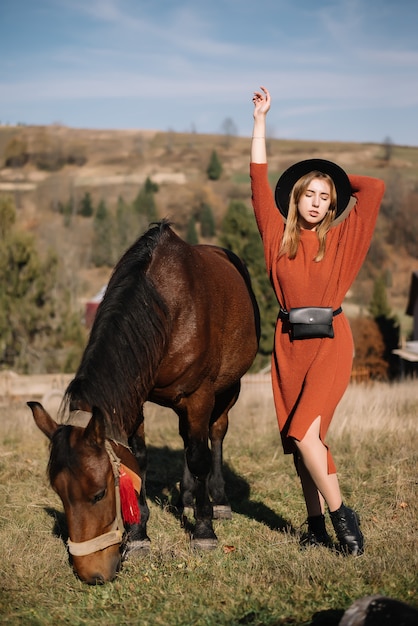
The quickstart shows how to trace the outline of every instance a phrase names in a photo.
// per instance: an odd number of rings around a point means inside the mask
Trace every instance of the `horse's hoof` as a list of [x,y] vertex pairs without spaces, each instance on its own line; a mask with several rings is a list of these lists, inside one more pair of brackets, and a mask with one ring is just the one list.
[[197,550],[208,551],[216,549],[218,542],[217,538],[196,538],[192,537],[191,542],[191,548]]
[[214,505],[213,508],[213,519],[222,520],[227,520],[232,519],[232,513],[231,506],[229,505]]
[[147,555],[150,551],[150,539],[146,538],[148,539],[136,540],[131,541],[127,544],[123,554],[123,561],[130,559],[134,557],[141,557]]

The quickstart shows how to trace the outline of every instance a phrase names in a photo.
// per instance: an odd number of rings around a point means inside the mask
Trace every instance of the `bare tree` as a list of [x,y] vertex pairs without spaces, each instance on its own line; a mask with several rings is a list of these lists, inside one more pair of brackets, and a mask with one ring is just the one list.
[[236,125],[232,118],[226,117],[221,126],[222,133],[225,135],[225,147],[229,147],[231,138],[237,136],[238,130]]
[[393,153],[393,144],[392,140],[388,135],[384,140],[382,146],[383,144],[383,161],[384,161],[386,165],[388,165],[392,157]]

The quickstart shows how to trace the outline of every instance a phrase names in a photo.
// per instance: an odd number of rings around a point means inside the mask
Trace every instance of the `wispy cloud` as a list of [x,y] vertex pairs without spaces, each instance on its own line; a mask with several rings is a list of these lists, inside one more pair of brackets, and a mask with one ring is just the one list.
[[[101,124],[105,121],[105,110],[115,117],[118,108],[109,106],[112,101],[124,102],[124,118],[109,117],[106,123],[112,127],[134,118],[139,106],[143,106],[141,123],[145,118],[151,127],[186,127],[192,117],[208,124],[201,132],[217,132],[214,121],[225,116],[236,117],[238,127],[247,128],[251,119],[251,92],[262,83],[269,87],[275,99],[270,120],[299,119],[301,128],[314,128],[324,115],[339,121],[344,112],[347,119],[345,126],[357,125],[359,111],[394,111],[392,125],[401,128],[402,121],[396,111],[418,106],[418,44],[410,26],[418,15],[418,7],[406,0],[397,0],[395,8],[390,0],[319,0],[314,4],[309,0],[261,0],[251,4],[236,0],[213,0],[209,3],[198,0],[89,0],[37,0],[17,0],[17,4],[26,6],[32,24],[11,36],[10,25],[23,24],[11,17],[9,28],[0,22],[0,48],[8,41],[8,54],[0,54],[0,119],[18,114],[20,119],[33,119],[34,112],[60,119],[63,110],[68,124],[87,126],[98,122],[97,102],[103,101]],[[377,136],[382,136],[382,129],[371,130],[380,117],[376,114],[367,128]],[[395,9],[401,4],[408,4],[410,16]],[[314,131],[319,134],[329,133],[327,124]],[[401,19],[405,34],[395,28]]]

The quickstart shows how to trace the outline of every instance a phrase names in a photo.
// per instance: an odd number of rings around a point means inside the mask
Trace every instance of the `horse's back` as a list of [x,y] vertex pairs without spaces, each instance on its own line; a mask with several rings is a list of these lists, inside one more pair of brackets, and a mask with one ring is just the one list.
[[240,258],[230,251],[214,246],[203,245],[195,247],[195,252],[201,256],[203,265],[202,281],[213,296],[209,299],[209,305],[215,315],[221,315],[224,332],[228,332],[231,342],[231,349],[238,348],[242,349],[244,340],[249,340],[249,348],[256,351],[258,347],[259,323],[259,314],[257,304],[252,290],[250,277],[246,267]]
[[215,386],[223,387],[237,381],[250,367],[258,350],[259,330],[259,314],[247,269],[241,260],[233,253],[216,246],[206,245],[191,246],[181,239],[170,229],[166,234],[163,244],[154,256],[152,271],[170,312],[172,324],[170,345],[161,367],[163,378],[171,370],[174,378],[182,376],[181,368],[189,376],[199,376],[199,369],[214,381]]

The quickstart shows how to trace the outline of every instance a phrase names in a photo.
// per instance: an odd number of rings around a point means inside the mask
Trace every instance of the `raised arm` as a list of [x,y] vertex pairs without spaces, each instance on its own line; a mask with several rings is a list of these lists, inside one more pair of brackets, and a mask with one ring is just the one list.
[[373,208],[367,210],[373,214],[378,212],[385,190],[385,185],[383,180],[366,176],[356,175],[349,175],[349,177],[354,197],[364,206]]
[[254,119],[253,132],[251,146],[251,162],[260,164],[267,163],[266,144],[266,116],[270,108],[271,100],[270,94],[264,86],[260,88],[263,93],[255,91],[253,96],[254,110],[253,115]]
[[265,137],[266,133],[266,115],[270,108],[270,95],[266,87],[261,87],[262,92],[255,92],[253,97],[254,109],[254,126],[251,147],[251,159],[250,170],[253,207],[259,231],[263,241],[266,264],[269,274],[276,258],[284,228],[284,221],[276,206],[272,190],[269,184],[267,172],[267,162]]
[[340,237],[343,244],[343,262],[344,272],[342,276],[341,285],[345,290],[350,287],[357,275],[364,261],[371,242],[381,202],[384,194],[385,186],[382,180],[365,176],[355,175],[349,175],[353,195],[356,199],[356,203],[345,220],[336,227],[340,229]]

